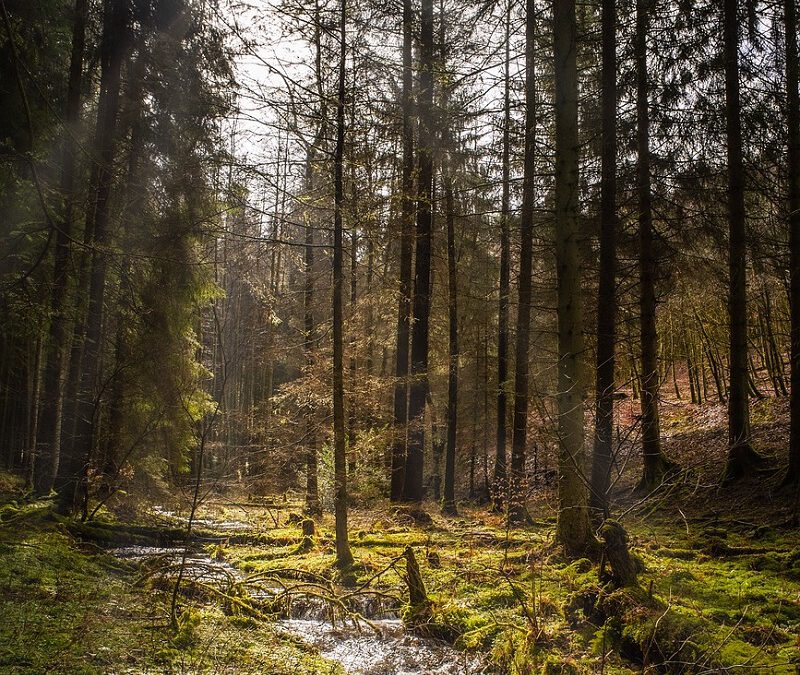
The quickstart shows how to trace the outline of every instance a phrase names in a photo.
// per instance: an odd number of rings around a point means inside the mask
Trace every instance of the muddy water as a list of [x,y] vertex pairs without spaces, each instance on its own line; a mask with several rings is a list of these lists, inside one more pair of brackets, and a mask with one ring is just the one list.
[[[277,622],[282,629],[303,639],[314,647],[327,659],[339,662],[350,675],[470,675],[484,672],[481,659],[461,652],[444,642],[422,638],[406,632],[402,622],[397,616],[393,608],[366,598],[355,609],[371,623],[330,622],[326,605],[316,599],[297,598],[286,609],[287,617]],[[205,553],[190,550],[186,555],[185,577],[223,586],[245,578],[239,570],[225,561],[215,560]],[[179,547],[168,548],[132,546],[109,551],[117,557],[159,567],[168,573],[179,565],[185,550]],[[269,593],[268,589],[253,593],[259,600]]]

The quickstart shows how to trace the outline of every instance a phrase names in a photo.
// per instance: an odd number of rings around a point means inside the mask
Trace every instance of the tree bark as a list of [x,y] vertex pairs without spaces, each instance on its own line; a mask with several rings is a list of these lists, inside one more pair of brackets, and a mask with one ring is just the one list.
[[558,333],[558,400],[559,466],[557,539],[568,556],[584,556],[594,543],[589,524],[587,491],[583,482],[584,450],[583,384],[579,359],[583,351],[581,289],[578,241],[579,140],[578,135],[578,80],[576,58],[576,25],[575,0],[554,0],[555,137],[556,143],[555,185],[555,219]]
[[745,475],[749,470],[764,461],[751,445],[748,385],[748,349],[746,259],[747,252],[745,223],[744,176],[742,144],[738,49],[738,0],[724,0],[723,15],[723,38],[724,46],[727,152],[729,243],[729,297],[728,302],[730,341],[730,385],[728,403],[728,417],[729,445],[727,461],[723,474],[723,482],[729,482]]
[[344,192],[343,179],[343,162],[345,131],[346,59],[346,0],[341,0],[339,72],[336,120],[336,142],[334,154],[334,239],[333,262],[333,393],[334,455],[334,499],[336,546],[336,564],[341,571],[349,568],[354,563],[348,540],[347,469],[344,400],[343,343],[343,231],[342,213]]
[[395,502],[402,500],[405,477],[405,470],[408,415],[408,392],[409,348],[412,284],[412,221],[414,209],[414,135],[411,110],[413,81],[412,62],[412,31],[413,15],[411,0],[403,0],[403,17],[402,21],[403,45],[402,121],[403,153],[401,193],[401,221],[398,314],[396,332],[396,357],[394,399],[394,432],[392,442],[390,488],[390,499]]
[[452,516],[457,514],[455,499],[455,474],[458,410],[458,376],[459,356],[456,254],[454,225],[455,217],[454,211],[453,182],[448,161],[444,171],[444,184],[447,238],[449,339],[448,348],[449,361],[448,374],[447,439],[445,469],[443,512]]
[[421,502],[424,496],[423,479],[424,457],[424,415],[428,389],[429,320],[431,291],[432,201],[433,171],[433,80],[434,62],[433,11],[432,0],[422,0],[421,8],[420,64],[418,108],[419,112],[419,149],[418,154],[419,174],[416,231],[416,245],[413,314],[413,327],[411,345],[411,379],[409,393],[408,418],[410,422],[407,448],[403,497],[406,501]]
[[517,332],[515,350],[515,378],[511,468],[509,484],[509,505],[508,516],[511,522],[519,523],[529,518],[525,504],[526,453],[529,375],[528,355],[529,351],[530,325],[533,222],[535,200],[536,160],[535,154],[536,124],[535,20],[536,14],[535,0],[526,0],[526,82],[525,149],[523,171],[523,189],[520,234],[520,249]]
[[86,228],[91,237],[91,255],[87,312],[82,364],[76,403],[75,437],[68,455],[60,465],[57,481],[59,510],[68,514],[75,509],[79,486],[83,484],[95,440],[97,388],[102,353],[104,296],[107,270],[107,246],[109,238],[110,201],[114,177],[114,163],[117,146],[117,117],[120,105],[121,70],[130,46],[129,8],[126,0],[105,0],[101,49],[101,77],[95,143],[98,164],[91,190],[93,200],[87,218]]
[[602,29],[602,124],[599,287],[598,292],[595,425],[590,500],[590,508],[608,517],[608,496],[613,458],[612,444],[615,378],[616,304],[616,163],[617,148],[616,19],[616,0],[602,0]]
[[798,92],[800,76],[798,62],[797,27],[797,9],[795,0],[785,0],[784,5],[787,99],[788,188],[788,218],[790,249],[790,357],[790,428],[789,461],[784,483],[800,484],[800,102]]
[[658,337],[656,323],[657,308],[655,282],[657,262],[653,244],[654,236],[651,193],[649,107],[648,95],[649,91],[647,64],[647,38],[652,4],[650,0],[636,0],[636,24],[635,55],[637,79],[637,189],[639,202],[640,334],[641,366],[641,410],[643,465],[643,472],[638,488],[648,492],[662,483],[665,474],[672,466],[662,452],[660,439],[659,404]]
[[506,454],[507,430],[507,403],[509,334],[510,252],[509,218],[510,210],[510,43],[511,1],[507,0],[505,27],[504,101],[503,141],[502,154],[502,186],[500,232],[500,263],[498,329],[498,384],[496,406],[497,411],[496,430],[496,450],[492,496],[496,508],[501,507],[506,498],[507,458]]
[[66,109],[64,119],[65,129],[60,184],[60,188],[65,200],[65,204],[56,239],[50,306],[51,319],[47,344],[42,403],[36,443],[33,471],[33,487],[36,494],[47,494],[53,488],[60,460],[60,439],[63,402],[63,387],[64,363],[69,340],[66,308],[68,293],[70,242],[72,236],[78,125],[80,117],[83,65],[87,11],[87,0],[75,0],[72,40]]
[[[315,258],[314,254],[315,240],[314,228],[307,210],[304,214],[305,235],[304,240],[304,349],[306,367],[310,371],[314,363],[314,351],[316,342],[314,313],[313,308],[315,289],[314,279],[315,269]],[[316,136],[307,151],[305,174],[305,185],[309,194],[313,195],[315,184],[315,168],[317,152],[327,133],[327,112],[326,97],[323,86],[321,30],[321,14],[319,4],[315,3],[314,45],[315,49],[315,73],[320,104],[320,121]],[[313,405],[309,403],[309,408],[306,412],[305,448],[306,452],[306,486],[304,511],[311,516],[319,516],[322,512],[318,483],[318,445],[316,411]]]

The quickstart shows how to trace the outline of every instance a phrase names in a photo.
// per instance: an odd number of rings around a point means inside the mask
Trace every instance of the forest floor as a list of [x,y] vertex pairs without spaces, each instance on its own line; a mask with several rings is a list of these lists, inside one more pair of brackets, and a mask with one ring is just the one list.
[[[597,565],[587,560],[567,561],[553,545],[555,517],[552,490],[542,488],[531,500],[532,525],[509,531],[500,515],[478,506],[461,505],[458,517],[443,517],[435,504],[426,504],[424,516],[383,502],[352,511],[350,526],[356,586],[339,585],[334,569],[332,516],[323,517],[312,540],[303,539],[299,502],[290,495],[267,499],[219,493],[206,500],[198,510],[193,556],[202,556],[200,565],[219,564],[227,581],[215,585],[188,574],[179,601],[179,628],[170,629],[169,611],[174,565],[162,556],[185,523],[186,504],[139,509],[134,522],[103,512],[95,523],[83,525],[53,517],[47,500],[27,501],[18,481],[0,473],[0,672],[17,673],[269,673],[518,672],[729,672],[800,673],[800,534],[797,527],[797,497],[777,490],[780,473],[767,471],[720,490],[715,481],[724,459],[724,425],[717,406],[682,407],[663,419],[667,452],[687,470],[648,499],[631,491],[632,472],[623,473],[618,483],[614,512],[628,531],[631,548],[640,563],[639,588],[615,591],[599,582]],[[420,630],[429,641],[411,644],[411,649],[442,661],[441,671],[425,665],[415,671],[398,662],[402,640],[392,644],[395,658],[366,665],[331,647],[331,641],[351,639],[355,629],[345,627],[321,640],[298,637],[289,604],[318,603],[340,617],[361,614],[364,634],[380,627],[381,610],[407,611],[403,553],[408,545],[414,549],[431,602],[429,618]],[[783,442],[785,412],[779,403],[754,407],[755,437],[759,448],[770,456]],[[119,553],[139,546],[162,546],[134,559]],[[455,645],[454,651],[435,652],[434,639]],[[476,656],[446,669],[462,651]]]

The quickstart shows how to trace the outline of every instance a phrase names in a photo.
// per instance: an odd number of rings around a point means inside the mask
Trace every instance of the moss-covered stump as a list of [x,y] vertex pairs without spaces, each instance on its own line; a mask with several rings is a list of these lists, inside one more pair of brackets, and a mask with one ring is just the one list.
[[316,526],[315,521],[310,518],[306,518],[301,523],[303,537],[295,552],[298,553],[305,553],[313,549],[315,544]]
[[611,568],[611,581],[616,588],[633,587],[638,586],[637,573],[637,565],[635,559],[631,556],[628,546],[627,532],[616,520],[606,520],[600,529],[600,535],[603,541],[603,548],[605,557]]
[[432,618],[432,604],[428,596],[416,557],[412,546],[406,546],[403,555],[406,565],[405,579],[409,594],[409,600],[408,609],[404,616],[405,623],[411,628],[418,629],[430,623]]

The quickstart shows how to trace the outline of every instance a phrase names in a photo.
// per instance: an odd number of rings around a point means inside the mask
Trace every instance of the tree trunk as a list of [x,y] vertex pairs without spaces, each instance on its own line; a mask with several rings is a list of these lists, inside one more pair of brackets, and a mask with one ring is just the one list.
[[648,492],[660,485],[666,472],[671,468],[671,464],[664,456],[661,449],[659,419],[659,400],[658,339],[656,323],[656,302],[655,279],[657,263],[653,243],[654,236],[651,199],[649,105],[648,99],[649,87],[647,67],[647,38],[652,4],[650,0],[637,0],[636,11],[636,31],[635,54],[637,78],[637,150],[638,154],[637,187],[639,201],[640,289],[641,406],[642,439],[643,449],[643,474],[637,488]]
[[95,143],[95,148],[98,164],[91,189],[93,200],[88,213],[86,226],[92,248],[89,277],[89,289],[82,363],[76,403],[75,437],[68,456],[60,464],[57,482],[60,512],[68,513],[74,511],[79,486],[83,484],[95,439],[97,389],[102,351],[103,327],[103,308],[107,267],[106,249],[109,239],[110,202],[114,176],[114,164],[117,142],[117,117],[120,105],[121,69],[130,46],[129,17],[130,11],[126,0],[105,0],[101,49],[101,77]]
[[411,346],[411,381],[409,391],[408,418],[410,422],[406,460],[403,499],[413,502],[421,502],[424,496],[423,481],[424,455],[424,414],[428,388],[429,315],[430,311],[431,287],[432,205],[433,165],[433,78],[434,64],[433,11],[432,0],[422,0],[421,7],[420,64],[419,89],[419,177],[416,228],[416,249],[413,312],[413,326]]
[[746,261],[747,249],[746,245],[743,161],[742,157],[741,114],[738,59],[738,0],[724,0],[723,34],[724,45],[727,151],[729,242],[729,298],[728,303],[730,338],[730,384],[728,406],[729,449],[727,461],[723,474],[723,482],[729,482],[745,475],[749,470],[764,461],[751,445],[749,413]]
[[403,0],[403,76],[402,93],[403,159],[401,192],[401,222],[398,313],[396,333],[396,357],[394,399],[394,432],[392,441],[390,491],[390,499],[395,502],[402,500],[405,474],[408,408],[409,337],[410,333],[412,282],[412,221],[414,209],[414,134],[412,122],[412,100],[413,76],[412,67],[413,15],[411,0]]
[[[356,395],[357,381],[356,334],[353,329],[348,345],[350,350],[349,367],[350,391],[348,403],[347,456],[347,470],[349,476],[354,476],[357,464],[356,451]],[[351,186],[351,235],[350,258],[350,316],[353,321],[357,315],[357,281],[358,217],[358,197],[356,183],[355,163],[351,162],[350,168]],[[355,96],[351,106],[353,125],[355,124]],[[353,79],[356,80],[356,72],[353,68]]]
[[559,468],[557,539],[568,556],[584,556],[594,543],[589,524],[587,491],[583,481],[584,463],[584,432],[583,387],[579,358],[583,351],[580,271],[578,244],[579,139],[578,134],[578,80],[576,58],[576,27],[575,0],[554,0],[555,138],[556,146],[555,181],[555,219],[558,333],[558,391]]
[[506,487],[507,461],[506,453],[507,431],[506,427],[507,415],[508,361],[509,334],[510,250],[509,220],[510,208],[510,43],[511,1],[507,0],[505,28],[504,101],[504,108],[502,162],[502,181],[500,249],[499,309],[498,318],[498,387],[497,391],[496,450],[492,496],[496,508],[500,508],[506,497]]
[[63,148],[60,187],[65,200],[64,210],[57,233],[50,304],[51,316],[44,373],[44,387],[33,469],[33,484],[36,494],[46,494],[53,488],[60,458],[60,438],[63,401],[63,380],[64,362],[68,345],[68,318],[65,313],[68,293],[70,242],[72,235],[76,154],[76,136],[80,117],[83,63],[87,14],[87,0],[75,0],[72,41],[66,110],[64,121],[66,130]]
[[601,172],[600,239],[600,264],[598,297],[595,425],[590,500],[590,507],[608,517],[608,496],[613,458],[612,445],[616,325],[616,159],[617,149],[616,136],[617,96],[616,73],[616,0],[602,0],[602,139]]
[[346,0],[341,0],[339,72],[336,123],[336,142],[334,154],[334,238],[333,261],[333,393],[334,459],[334,498],[336,545],[336,564],[341,571],[352,566],[353,557],[349,547],[347,515],[347,475],[344,400],[343,341],[343,227],[342,219],[343,196],[343,162],[345,131],[346,59]]
[[[314,281],[314,250],[315,244],[314,230],[309,214],[305,210],[304,215],[305,234],[304,259],[304,350],[306,366],[309,372],[313,366],[316,339],[313,307],[315,290]],[[315,138],[307,151],[305,174],[306,189],[311,196],[314,192],[316,155],[327,134],[327,108],[323,85],[321,32],[322,22],[319,4],[315,3],[314,43],[315,49],[315,74],[320,102],[320,121]],[[309,402],[305,420],[306,424],[305,440],[306,448],[306,487],[304,511],[311,516],[319,516],[322,512],[318,483],[318,445],[316,413],[315,406]]]
[[447,440],[444,485],[444,497],[443,512],[450,515],[457,515],[455,499],[455,474],[458,408],[458,366],[459,358],[456,254],[454,224],[455,216],[454,212],[453,181],[448,162],[445,168],[444,183],[447,237],[448,277],[449,350],[447,424]]
[[525,143],[523,174],[523,195],[520,231],[520,265],[518,293],[518,312],[515,356],[516,356],[511,468],[509,484],[509,521],[519,523],[528,518],[525,502],[525,480],[529,374],[528,354],[529,350],[533,227],[536,171],[535,143],[536,139],[536,80],[535,63],[536,13],[535,0],[526,0],[526,90]]
[[798,92],[799,69],[798,63],[796,0],[784,0],[786,52],[788,172],[788,218],[790,249],[790,318],[791,322],[790,337],[790,428],[789,461],[784,483],[800,484],[800,103]]

